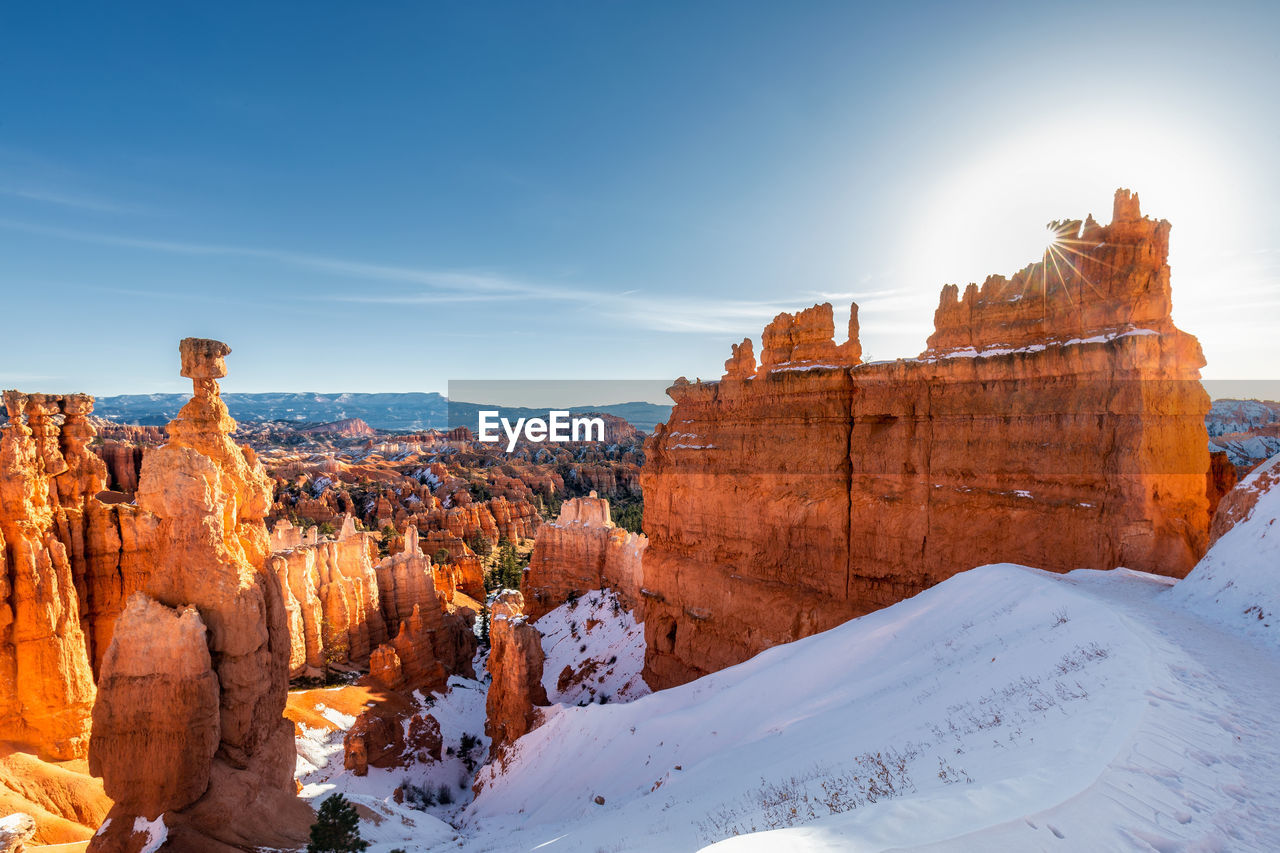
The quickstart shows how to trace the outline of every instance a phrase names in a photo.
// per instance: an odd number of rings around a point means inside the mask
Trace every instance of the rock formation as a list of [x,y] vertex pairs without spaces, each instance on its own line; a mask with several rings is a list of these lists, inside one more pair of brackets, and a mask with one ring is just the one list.
[[486,703],[485,733],[491,740],[490,760],[500,761],[506,747],[538,725],[540,713],[538,707],[550,704],[542,680],[544,657],[539,631],[527,621],[523,612],[524,600],[518,591],[504,590],[495,599],[491,606],[489,671],[492,677]]
[[1135,195],[1119,191],[1111,224],[1057,223],[1058,245],[1010,280],[992,276],[980,287],[944,287],[928,349],[918,358],[861,365],[855,309],[848,343],[835,345],[830,305],[780,316],[766,328],[759,367],[751,379],[739,344],[721,382],[677,382],[667,391],[677,404],[667,425],[660,425],[646,445],[644,594],[647,650],[645,680],[656,689],[677,684],[913,595],[957,572],[990,562],[1013,561],[1052,570],[1127,567],[1182,577],[1204,551],[1208,528],[1206,395],[1198,380],[1203,360],[1197,341],[1172,325],[1167,224],[1141,217]]
[[389,768],[409,765],[415,762],[437,761],[441,759],[443,742],[439,723],[431,714],[413,713],[405,716],[387,712],[380,706],[362,712],[344,738],[344,767],[358,776],[367,775],[368,767]]
[[607,587],[616,591],[623,606],[630,610],[641,605],[642,558],[648,542],[643,534],[634,534],[615,526],[610,517],[610,503],[593,492],[587,497],[564,501],[557,521],[540,526],[522,588],[527,594],[524,599],[524,612],[529,619],[536,619],[565,602],[569,596]]
[[388,633],[382,612],[377,574],[371,556],[373,534],[356,530],[351,516],[343,516],[335,538],[320,539],[313,528],[304,532],[283,521],[273,529],[271,545],[273,552],[266,565],[279,578],[284,594],[291,643],[289,667],[291,677],[323,671],[327,666],[366,662],[372,649],[387,639]]
[[1225,534],[1237,525],[1251,516],[1261,496],[1280,487],[1280,461],[1273,459],[1259,466],[1245,481],[1230,490],[1219,503],[1211,526],[1209,544],[1214,544]]
[[194,396],[168,426],[169,443],[146,453],[133,514],[146,519],[151,567],[140,592],[131,596],[103,659],[89,759],[115,804],[101,832],[90,842],[90,851],[132,850],[141,840],[132,830],[136,819],[164,819],[170,841],[178,849],[223,849],[261,845],[291,847],[305,840],[311,812],[297,797],[293,780],[295,757],[292,726],[284,717],[290,647],[283,595],[277,575],[264,567],[270,543],[263,520],[271,503],[271,485],[252,451],[230,441],[234,423],[220,397],[217,380],[225,375],[225,343],[189,338],[181,343],[182,374],[193,380]]
[[89,648],[82,623],[87,603],[84,574],[87,507],[105,483],[105,465],[85,448],[94,433],[86,418],[93,399],[84,395],[53,396],[6,391],[3,396],[9,419],[0,442],[0,600],[0,739],[31,750],[47,760],[83,757],[88,747],[89,713],[95,696]]
[[89,764],[94,775],[103,777],[117,809],[152,819],[165,812],[183,809],[201,796],[207,788],[221,734],[219,681],[213,670],[205,625],[196,607],[170,608],[140,593],[134,593],[117,623],[114,639],[106,655],[100,687],[102,698],[95,706],[93,741]]

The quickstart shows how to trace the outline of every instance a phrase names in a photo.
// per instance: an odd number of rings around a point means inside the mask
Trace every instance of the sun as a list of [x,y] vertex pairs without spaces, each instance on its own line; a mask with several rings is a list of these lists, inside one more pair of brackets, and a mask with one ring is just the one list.
[[1088,250],[1062,221],[1043,224],[1053,217],[1083,218],[1090,213],[1102,224],[1109,222],[1114,189],[1128,186],[1142,193],[1144,212],[1173,221],[1178,229],[1176,247],[1191,292],[1198,282],[1211,280],[1212,264],[1200,263],[1237,226],[1228,188],[1239,185],[1228,158],[1217,156],[1212,136],[1161,117],[1110,116],[1094,110],[1026,122],[1026,128],[979,149],[956,149],[914,212],[913,227],[904,229],[898,254],[903,260],[902,279],[930,300],[941,283],[981,283],[989,274],[1011,275],[1033,263],[1045,263],[1054,277],[1054,262],[1066,278]]

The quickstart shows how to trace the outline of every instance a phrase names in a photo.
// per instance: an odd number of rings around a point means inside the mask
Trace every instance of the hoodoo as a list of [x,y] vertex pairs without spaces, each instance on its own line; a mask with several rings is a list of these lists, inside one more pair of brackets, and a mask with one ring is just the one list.
[[989,562],[1008,561],[1059,571],[1120,566],[1183,577],[1206,548],[1209,514],[1206,415],[1210,404],[1198,376],[1204,361],[1197,339],[1173,326],[1168,254],[1169,223],[1142,217],[1136,195],[1120,189],[1109,226],[1088,220],[1054,223],[1056,241],[1040,260],[1011,277],[943,289],[928,347],[918,358],[862,364],[855,304],[848,342],[836,345],[830,304],[779,316],[765,330],[758,370],[749,340],[735,346],[720,382],[678,382],[667,391],[677,406],[648,441],[642,478],[645,500],[646,681],[655,688],[675,685],[913,595],[957,573]]
[[492,678],[487,697],[485,731],[491,739],[491,760],[501,762],[505,749],[516,740],[536,727],[540,720],[539,706],[547,706],[549,702],[542,680],[544,659],[540,632],[525,618],[523,596],[516,590],[504,590],[494,600],[491,607],[491,648],[489,666]]
[[194,397],[168,426],[169,442],[145,455],[137,496],[137,525],[150,531],[151,571],[118,620],[102,664],[89,754],[91,771],[100,776],[115,805],[88,849],[95,851],[135,850],[162,831],[179,850],[220,850],[252,846],[295,846],[305,840],[311,810],[296,797],[293,775],[295,756],[292,725],[283,717],[291,649],[280,579],[264,566],[270,543],[263,520],[271,504],[271,484],[252,451],[230,440],[235,425],[220,397],[217,380],[225,375],[228,346],[216,341],[188,338],[181,342],[182,375],[193,379]]

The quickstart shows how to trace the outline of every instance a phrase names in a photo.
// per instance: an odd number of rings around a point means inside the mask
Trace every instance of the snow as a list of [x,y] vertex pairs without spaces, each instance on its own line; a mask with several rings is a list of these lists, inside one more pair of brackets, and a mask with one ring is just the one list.
[[979,350],[973,347],[961,348],[919,359],[926,362],[955,358],[985,358],[1018,353],[1033,353],[1043,351],[1050,347],[1062,347],[1105,342],[1121,338],[1136,336],[1159,335],[1156,330],[1139,328],[1096,335],[1086,338],[1075,338],[1062,342],[1050,342],[1019,347],[990,347]]
[[1257,400],[1217,399],[1212,402],[1210,413],[1206,419],[1210,437],[1226,434],[1247,432],[1280,421],[1280,404]]
[[1184,581],[1171,594],[1185,606],[1229,629],[1254,638],[1280,650],[1280,515],[1280,487],[1263,488],[1280,475],[1280,455],[1250,473],[1236,488],[1257,493],[1257,502],[1250,512],[1217,540]]
[[[542,681],[550,701],[557,704],[578,705],[603,700],[607,702],[627,702],[651,692],[641,676],[644,662],[643,624],[635,621],[634,614],[622,608],[613,592],[597,590],[582,594],[574,605],[565,604],[543,615],[534,624],[542,634],[542,645],[545,657]],[[566,666],[576,674],[588,674],[588,678],[574,678],[562,693],[558,688],[558,680]]]
[[317,704],[315,709],[322,717],[340,729],[349,729],[354,725],[356,717],[353,715],[346,714],[321,704]]
[[[403,779],[447,784],[462,766],[445,762],[354,777],[341,770],[341,732],[303,731],[298,772],[312,803],[340,790],[381,820],[361,822],[374,853],[444,844],[463,851],[673,851],[1091,850],[1224,851],[1273,849],[1280,808],[1280,631],[1271,621],[1280,606],[1280,487],[1262,494],[1250,515],[1221,538],[1184,582],[1122,569],[1055,574],[1006,563],[965,571],[908,600],[676,688],[652,693],[642,680],[643,630],[625,610],[615,614],[611,592],[592,592],[543,616],[544,684],[553,703],[540,726],[511,746],[504,766],[480,769],[481,795],[421,813],[395,804],[389,795]],[[448,694],[413,698],[438,717],[448,745],[483,726],[485,675],[477,682],[453,678]],[[1280,458],[1245,481],[1253,488],[1280,468]],[[564,667],[590,674],[558,687]]]
[[[398,847],[417,850],[454,839],[458,834],[449,821],[471,800],[471,776],[457,752],[464,732],[477,737],[479,742],[473,753],[479,761],[488,755],[489,741],[483,735],[486,693],[482,666],[478,669],[481,681],[451,676],[447,693],[426,695],[416,691],[413,698],[419,710],[428,712],[439,722],[445,751],[441,761],[393,769],[369,768],[366,777],[356,777],[343,768],[343,737],[355,718],[318,703],[314,708],[336,729],[315,729],[300,725],[296,777],[303,786],[300,796],[315,807],[333,793],[342,793],[361,810],[361,836],[372,843],[368,853],[386,853]],[[422,812],[394,801],[394,790],[405,782],[436,791],[442,784],[450,789],[456,802],[450,805],[435,805]]]
[[133,833],[146,835],[146,841],[137,853],[157,853],[168,839],[168,830],[162,814],[151,822],[140,816],[136,817],[133,826]]
[[769,373],[775,373],[801,371],[806,371],[818,369],[847,369],[853,365],[847,364],[802,363],[795,365],[770,367]]
[[998,850],[1076,849],[1271,850],[1280,815],[1279,661],[1274,652],[1199,619],[1167,579],[1125,570],[1057,575],[1003,563],[964,572],[913,598],[799,642],[775,647],[736,667],[623,704],[556,707],[542,726],[517,742],[504,771],[481,770],[486,788],[462,814],[463,850],[692,850],[711,845],[718,851],[937,849]]

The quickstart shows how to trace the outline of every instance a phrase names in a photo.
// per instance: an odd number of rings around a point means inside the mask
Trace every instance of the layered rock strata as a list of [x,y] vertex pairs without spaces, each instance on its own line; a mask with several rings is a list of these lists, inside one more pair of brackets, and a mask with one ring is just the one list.
[[531,619],[535,619],[564,603],[571,596],[602,588],[614,589],[624,607],[631,610],[641,606],[642,559],[648,542],[644,534],[634,534],[615,526],[611,519],[609,501],[591,492],[589,496],[564,501],[557,521],[540,526],[522,588],[524,592],[524,613]]
[[[685,681],[890,604],[977,565],[1008,560],[1057,571],[1122,566],[1182,577],[1205,549],[1209,515],[1206,395],[1198,380],[1204,361],[1197,340],[1172,325],[1167,223],[1141,217],[1136,196],[1119,191],[1111,224],[1057,222],[1058,241],[1041,260],[1008,279],[994,275],[981,286],[944,287],[928,349],[918,358],[861,365],[857,339],[836,345],[830,305],[778,317],[765,331],[760,365],[752,375],[749,346],[736,345],[720,382],[677,382],[669,391],[676,408],[646,444],[644,578],[647,682],[656,689]],[[856,306],[849,325],[856,338]]]

